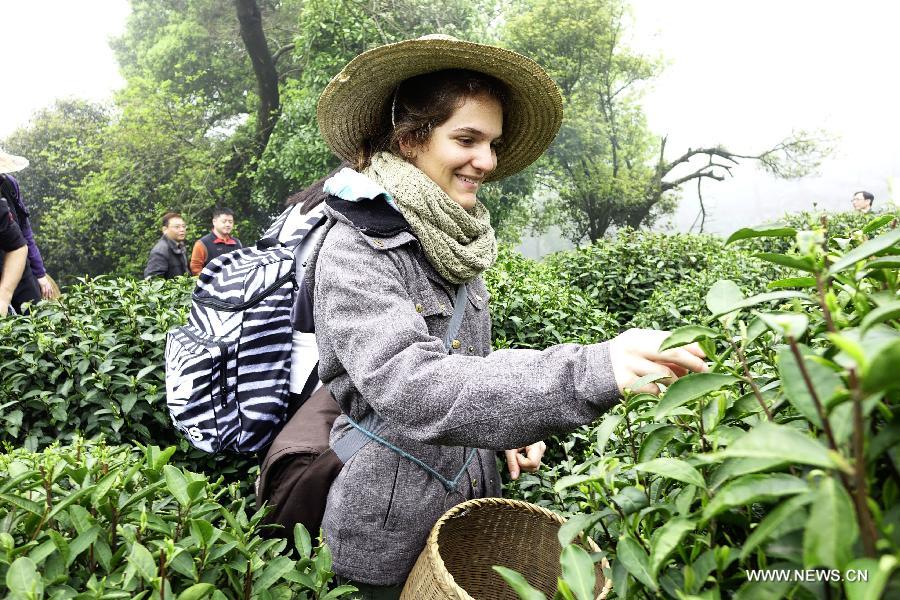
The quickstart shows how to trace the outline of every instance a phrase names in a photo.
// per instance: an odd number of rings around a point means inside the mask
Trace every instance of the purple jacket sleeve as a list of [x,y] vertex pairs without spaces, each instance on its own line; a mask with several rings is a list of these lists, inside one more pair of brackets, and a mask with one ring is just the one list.
[[28,256],[30,267],[35,278],[39,278],[46,275],[46,271],[42,257],[34,239],[31,225],[18,182],[12,175],[7,174],[3,176],[11,188],[11,200],[15,205],[15,210],[21,219],[20,226],[21,233],[25,240],[28,247]]
[[30,221],[26,221],[24,228],[22,228],[22,234],[26,241],[28,248],[28,256],[30,267],[35,278],[40,278],[46,276],[46,271],[41,254],[34,239]]

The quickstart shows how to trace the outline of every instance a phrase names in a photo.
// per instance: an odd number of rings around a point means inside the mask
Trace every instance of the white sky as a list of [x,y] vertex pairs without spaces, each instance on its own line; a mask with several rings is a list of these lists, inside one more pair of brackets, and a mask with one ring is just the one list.
[[[668,150],[672,158],[688,147],[721,143],[738,151],[756,152],[782,139],[794,129],[824,128],[841,137],[836,154],[823,165],[820,176],[790,182],[778,181],[752,167],[738,168],[732,181],[703,184],[708,213],[707,229],[725,234],[738,227],[778,217],[785,211],[811,207],[846,208],[853,190],[867,189],[876,194],[876,208],[890,198],[889,181],[893,178],[893,199],[900,197],[900,120],[898,116],[900,3],[883,0],[857,0],[851,3],[827,0],[632,0],[635,17],[631,45],[645,51],[662,51],[668,67],[646,95],[644,104],[652,130],[669,136]],[[55,98],[73,96],[95,100],[109,99],[113,89],[123,84],[107,41],[122,32],[129,9],[127,0],[0,0],[3,43],[8,58],[4,75],[19,85],[0,96],[0,138],[26,123],[31,113],[52,103]],[[677,229],[687,229],[697,213],[695,187],[690,185],[672,222]]]

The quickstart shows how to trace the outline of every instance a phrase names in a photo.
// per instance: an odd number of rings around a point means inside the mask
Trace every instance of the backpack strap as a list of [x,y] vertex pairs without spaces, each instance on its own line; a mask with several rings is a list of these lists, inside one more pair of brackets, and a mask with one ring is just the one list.
[[[394,451],[418,465],[439,480],[448,492],[456,489],[459,480],[466,471],[477,451],[472,448],[462,468],[453,479],[449,480],[421,460],[390,443],[378,435],[387,423],[373,410],[369,411],[358,423],[347,415],[347,420],[353,428],[333,444],[332,449],[345,465],[363,447],[371,441],[375,441]],[[449,353],[452,341],[460,329],[464,314],[467,295],[465,283],[461,283],[458,287],[454,304],[454,310],[444,340],[445,348]]]

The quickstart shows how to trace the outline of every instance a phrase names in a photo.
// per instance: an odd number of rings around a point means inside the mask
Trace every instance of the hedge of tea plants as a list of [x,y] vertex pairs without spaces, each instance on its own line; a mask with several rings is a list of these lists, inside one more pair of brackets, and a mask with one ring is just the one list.
[[[620,598],[900,598],[900,591],[900,419],[900,229],[895,214],[871,218],[861,229],[833,233],[826,220],[805,231],[786,226],[740,230],[728,242],[769,239],[790,250],[762,255],[763,260],[791,268],[792,276],[769,282],[768,291],[747,296],[733,280],[717,280],[706,293],[704,315],[696,314],[696,323],[676,329],[662,346],[669,349],[693,342],[701,344],[712,364],[709,372],[685,376],[669,386],[659,398],[645,393],[627,393],[625,401],[596,424],[564,442],[565,458],[536,476],[524,476],[509,492],[573,517],[559,536],[564,547],[582,530],[593,536],[611,561],[615,593]],[[568,556],[568,579],[560,582],[559,598],[588,598],[594,582],[588,554],[572,550]],[[544,597],[507,573],[508,580],[524,599]]]

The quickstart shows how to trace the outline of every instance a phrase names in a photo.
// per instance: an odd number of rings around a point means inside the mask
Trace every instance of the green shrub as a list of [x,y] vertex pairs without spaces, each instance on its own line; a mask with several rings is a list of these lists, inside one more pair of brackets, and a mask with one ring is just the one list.
[[680,282],[694,272],[704,269],[722,249],[722,242],[714,237],[702,235],[657,233],[624,229],[612,240],[602,239],[589,246],[548,256],[545,260],[547,270],[563,284],[580,289],[595,306],[616,316],[624,324],[631,320],[657,289],[667,289]]
[[192,279],[142,281],[99,278],[81,282],[68,288],[58,301],[37,303],[29,315],[0,320],[0,405],[4,406],[0,440],[34,450],[58,439],[65,440],[78,433],[88,436],[103,434],[114,444],[125,440],[168,445],[176,440],[165,408],[164,347],[166,331],[185,321]]
[[[852,598],[900,597],[900,405],[900,230],[889,215],[842,239],[822,231],[784,232],[796,241],[797,253],[768,258],[777,264],[792,263],[809,279],[783,282],[764,294],[746,297],[734,281],[716,281],[705,298],[711,327],[692,325],[675,330],[663,347],[674,347],[695,341],[702,345],[712,366],[709,372],[687,375],[668,387],[660,398],[644,393],[627,393],[624,401],[565,448],[570,459],[563,469],[521,477],[516,493],[572,515],[571,524],[559,534],[564,547],[582,530],[595,537],[611,560],[614,588],[619,598],[814,598],[846,596]],[[572,551],[562,568],[571,575],[559,586],[591,590],[590,557]],[[790,580],[752,581],[748,572],[785,569]]]
[[743,292],[748,295],[764,292],[768,283],[789,274],[789,270],[753,257],[745,252],[722,248],[709,261],[706,267],[698,271],[686,273],[680,282],[656,289],[629,323],[631,327],[651,328],[667,330],[697,322],[698,316],[705,312],[705,296],[710,287],[718,280],[727,279],[735,281]]
[[[300,525],[295,533],[297,559],[280,554],[288,541],[260,537],[261,512],[248,511],[247,500],[239,496],[237,488],[167,464],[175,449],[112,447],[76,438],[67,446],[53,446],[37,454],[20,448],[0,455],[0,591],[5,598],[164,598],[263,599],[324,597],[332,578],[330,553],[322,546],[313,554],[309,536]],[[344,596],[353,589],[344,586],[330,593],[329,598]]]
[[619,328],[617,320],[598,306],[595,302],[579,289],[558,278],[548,266],[523,257],[509,248],[501,246],[497,262],[484,276],[491,296],[492,340],[494,348],[523,348],[542,349],[551,345],[568,342],[591,343],[603,341],[615,335]]
[[35,304],[30,315],[0,319],[0,442],[36,450],[56,441],[67,441],[78,435],[93,437],[101,434],[112,444],[137,442],[142,444],[175,445],[180,449],[174,462],[243,481],[248,488],[247,471],[255,468],[252,457],[208,455],[190,446],[172,425],[165,402],[164,344],[167,330],[185,323],[194,278],[144,280],[95,278],[70,286],[59,300]]

